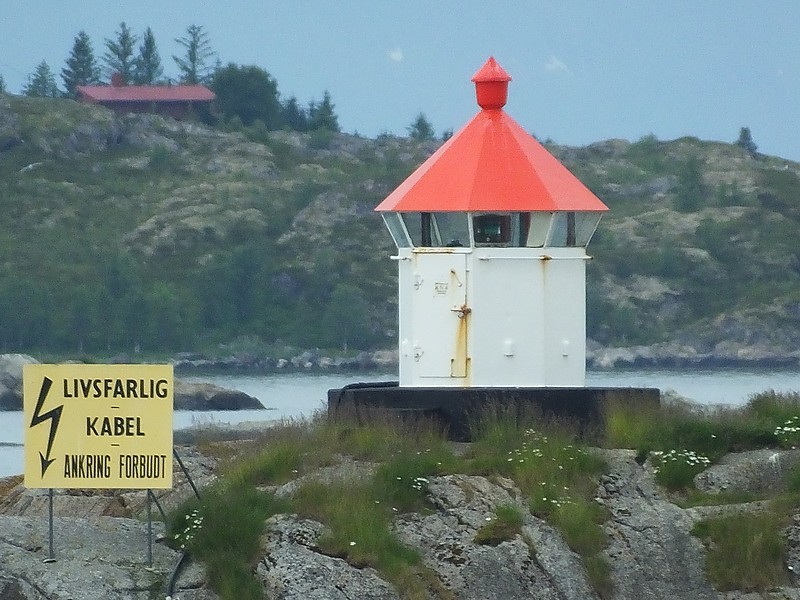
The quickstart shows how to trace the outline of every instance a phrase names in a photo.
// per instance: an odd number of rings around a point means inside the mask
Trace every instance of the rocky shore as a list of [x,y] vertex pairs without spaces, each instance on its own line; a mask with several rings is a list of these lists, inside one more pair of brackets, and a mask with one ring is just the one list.
[[[311,349],[284,357],[273,356],[255,352],[235,352],[212,356],[199,353],[178,353],[170,360],[176,373],[175,408],[185,410],[212,410],[262,408],[257,400],[235,390],[225,390],[208,385],[191,385],[180,381],[181,376],[215,373],[232,374],[267,374],[296,372],[313,373],[336,372],[370,372],[397,373],[398,350],[382,350],[359,353],[353,356],[330,356],[318,349]],[[792,350],[761,344],[720,343],[713,346],[696,343],[668,342],[646,346],[606,347],[588,338],[586,354],[587,368],[599,370],[623,368],[800,368],[800,349]],[[21,371],[23,363],[36,362],[32,357],[21,354],[0,355],[0,410],[18,410],[21,406]],[[120,355],[108,361],[112,363],[137,363],[136,357]]]
[[594,369],[629,368],[794,368],[800,367],[800,349],[788,350],[763,344],[749,345],[732,342],[720,343],[712,347],[702,344],[683,344],[676,342],[668,342],[646,346],[612,347],[604,347],[590,339],[587,343],[587,366]]
[[[748,345],[730,342],[708,347],[702,344],[685,344],[670,342],[646,346],[605,347],[590,339],[587,341],[586,366],[591,369],[634,368],[719,368],[723,367],[760,368],[787,368],[800,367],[800,350],[786,350],[762,344]],[[353,357],[331,357],[314,348],[287,358],[245,353],[218,357],[210,357],[198,354],[184,354],[176,356],[173,361],[177,373],[210,372],[243,373],[370,371],[397,372],[398,354],[396,350],[384,350],[360,353]]]
[[[17,477],[0,481],[0,598],[11,600],[78,600],[102,598],[141,600],[170,597],[183,600],[215,600],[219,597],[208,588],[203,566],[186,559],[163,542],[163,524],[156,522],[152,566],[149,562],[144,492],[58,490],[55,496],[55,562],[48,562],[47,495],[41,490],[26,490]],[[436,574],[449,594],[443,597],[471,600],[501,599],[592,600],[600,598],[590,584],[581,561],[552,526],[526,512],[520,534],[495,546],[475,543],[475,535],[498,506],[512,504],[525,508],[525,499],[511,480],[458,474],[431,478],[428,491],[432,511],[397,515],[393,531],[404,544],[418,550],[426,567]],[[792,578],[786,585],[762,594],[715,590],[704,575],[704,545],[689,532],[696,521],[714,516],[764,510],[761,502],[683,509],[673,503],[655,481],[652,464],[639,465],[632,450],[597,450],[609,465],[597,488],[596,499],[610,515],[604,525],[609,542],[604,554],[610,565],[613,590],[605,600],[743,600],[800,598],[800,583]],[[397,591],[371,568],[357,568],[338,557],[322,554],[316,541],[326,532],[323,524],[283,513],[265,521],[260,555],[253,569],[266,598],[286,600],[400,599]],[[756,451],[732,454],[697,477],[697,486],[708,492],[763,492],[783,485],[774,462],[786,469],[800,461],[800,451]],[[353,480],[373,474],[377,466],[342,457],[338,464],[327,466],[272,490],[276,495],[291,495],[301,482],[313,479],[324,481]],[[218,461],[190,444],[176,447],[194,482],[201,490],[216,478]],[[168,511],[193,493],[185,476],[175,465],[175,488],[157,492],[159,504]],[[788,551],[787,571],[800,567],[800,529],[797,516],[784,530]]]

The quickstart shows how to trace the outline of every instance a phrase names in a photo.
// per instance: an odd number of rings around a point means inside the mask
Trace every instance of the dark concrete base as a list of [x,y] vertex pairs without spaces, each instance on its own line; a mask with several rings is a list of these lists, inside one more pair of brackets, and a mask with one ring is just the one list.
[[482,388],[400,387],[397,382],[354,383],[343,388],[328,390],[328,415],[333,418],[349,418],[360,420],[376,413],[406,418],[433,419],[447,429],[449,438],[458,441],[469,441],[473,422],[488,410],[510,411],[517,416],[529,415],[575,423],[583,431],[602,429],[606,404],[610,402],[621,402],[658,407],[660,400],[660,390],[653,388],[633,388],[541,387],[537,388],[499,387]]

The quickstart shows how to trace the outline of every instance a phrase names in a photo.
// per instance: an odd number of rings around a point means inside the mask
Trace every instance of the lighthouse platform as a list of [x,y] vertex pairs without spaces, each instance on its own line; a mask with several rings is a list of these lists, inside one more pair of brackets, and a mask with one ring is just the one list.
[[615,403],[620,403],[645,407],[658,407],[660,403],[660,390],[655,388],[573,387],[402,387],[395,380],[386,382],[356,383],[328,391],[328,417],[334,419],[341,418],[363,423],[371,419],[392,418],[413,421],[417,419],[430,421],[444,429],[451,440],[469,442],[481,418],[488,414],[512,415],[534,421],[559,422],[575,426],[579,431],[590,434],[602,431],[608,407]]

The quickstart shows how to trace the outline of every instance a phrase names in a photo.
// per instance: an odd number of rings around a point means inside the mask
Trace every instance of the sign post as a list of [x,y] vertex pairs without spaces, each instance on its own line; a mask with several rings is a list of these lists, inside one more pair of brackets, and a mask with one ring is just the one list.
[[27,488],[167,489],[172,487],[173,402],[174,382],[172,365],[130,365],[28,364],[23,368],[23,386],[25,427],[24,448],[25,459],[24,482]]

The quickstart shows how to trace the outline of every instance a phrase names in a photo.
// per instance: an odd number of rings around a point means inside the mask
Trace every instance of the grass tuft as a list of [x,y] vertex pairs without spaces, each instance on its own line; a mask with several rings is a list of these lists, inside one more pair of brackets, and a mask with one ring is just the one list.
[[220,484],[205,489],[201,500],[193,499],[180,507],[168,522],[168,533],[173,545],[206,564],[210,584],[222,598],[257,599],[262,597],[261,589],[252,576],[252,565],[257,558],[264,521],[270,516],[288,509],[287,503],[249,486]]
[[706,546],[706,574],[719,591],[737,590],[748,591],[764,591],[788,583],[788,576],[784,565],[785,543],[780,534],[782,522],[778,515],[770,513],[741,515],[698,522],[692,530],[692,534],[702,539]]
[[501,505],[495,508],[495,516],[485,525],[479,529],[474,537],[473,541],[478,544],[495,546],[505,541],[513,540],[521,531],[523,520],[523,514],[519,507],[515,505]]

